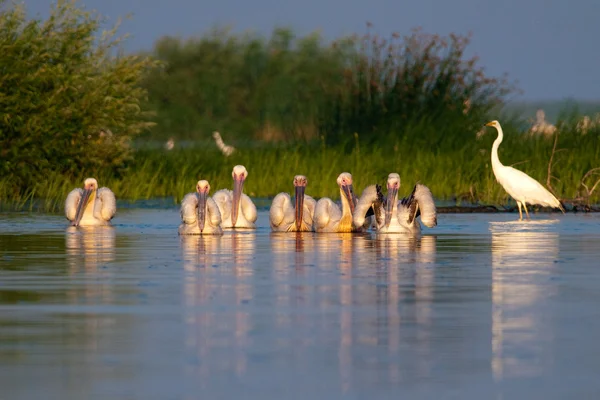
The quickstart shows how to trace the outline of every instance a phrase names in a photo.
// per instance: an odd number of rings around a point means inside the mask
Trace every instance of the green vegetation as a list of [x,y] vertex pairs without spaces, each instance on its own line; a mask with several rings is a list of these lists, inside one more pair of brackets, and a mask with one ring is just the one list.
[[0,0],[0,152],[3,199],[34,195],[29,189],[39,183],[61,176],[78,176],[81,172],[107,168],[117,175],[132,156],[131,139],[152,125],[142,104],[147,91],[139,85],[142,77],[156,62],[144,57],[114,54],[122,38],[115,38],[115,30],[101,31],[102,19],[77,7],[73,2],[59,1],[46,21],[34,19],[27,21],[25,9],[19,4],[8,5],[4,0]]
[[[292,179],[295,174],[304,173],[309,179],[307,193],[315,197],[328,196],[338,199],[339,191],[335,182],[339,172],[347,171],[353,173],[356,193],[360,194],[366,185],[378,182],[383,184],[389,172],[398,172],[402,179],[401,194],[408,194],[414,184],[419,181],[429,186],[436,198],[498,205],[507,203],[508,196],[494,178],[490,163],[490,150],[497,133],[490,127],[487,133],[478,141],[473,132],[462,148],[452,151],[433,151],[429,148],[412,145],[402,140],[391,142],[386,146],[362,146],[357,138],[343,145],[327,146],[324,142],[307,145],[273,145],[239,150],[230,157],[224,157],[213,144],[202,147],[171,150],[139,150],[136,156],[136,161],[121,178],[102,173],[96,176],[100,185],[110,187],[120,199],[136,200],[157,197],[172,198],[172,204],[176,205],[186,193],[193,191],[198,179],[208,179],[213,191],[232,187],[231,171],[234,164],[243,164],[248,168],[249,174],[244,191],[254,197],[268,197],[282,191],[292,192]],[[600,196],[597,189],[588,199],[581,178],[593,167],[592,160],[600,160],[600,131],[591,132],[584,136],[566,128],[559,136],[557,149],[554,153],[551,186],[560,197],[568,199],[581,198],[585,202],[597,202]],[[505,131],[505,139],[500,149],[500,159],[506,165],[514,165],[545,184],[547,180],[548,166],[554,143],[552,139],[528,138],[508,127]],[[56,176],[35,185],[27,195],[14,199],[11,208],[25,208],[34,206],[29,200],[34,197],[45,199],[36,206],[46,210],[59,211],[69,190],[82,185],[83,175],[74,180]],[[584,181],[590,189],[599,176],[595,175]],[[0,186],[0,198],[7,199],[10,193]]]
[[[490,119],[499,119],[506,133],[499,155],[504,165],[514,165],[545,184],[551,157],[551,188],[561,198],[598,202],[600,189],[592,190],[597,175],[585,173],[600,165],[599,131],[591,130],[586,136],[576,132],[574,114],[567,115],[560,126],[556,150],[552,139],[527,137],[517,130],[524,121],[499,114],[506,98],[516,90],[507,80],[487,77],[474,60],[464,56],[470,37],[428,35],[420,31],[385,39],[371,33],[326,43],[316,33],[299,39],[289,30],[276,28],[269,40],[252,34],[236,35],[218,29],[198,39],[159,39],[151,55],[125,55],[116,53],[122,38],[114,39],[114,29],[96,39],[103,22],[98,16],[84,12],[72,2],[59,2],[47,21],[26,21],[22,7],[1,8],[0,20],[0,209],[38,209],[60,211],[67,193],[89,176],[97,177],[100,185],[110,187],[121,200],[136,200],[157,197],[172,198],[174,206],[201,179],[208,179],[213,191],[232,186],[231,171],[235,164],[244,164],[250,173],[244,190],[252,196],[265,197],[292,190],[292,176],[301,173],[308,176],[308,195],[339,197],[335,179],[341,171],[353,173],[357,195],[368,184],[385,182],[388,172],[400,173],[405,195],[418,180],[429,186],[437,199],[502,204],[509,198],[494,178],[490,164],[490,150],[497,133],[492,129],[478,140],[475,133]],[[220,130],[226,142],[239,148],[231,157],[224,157],[217,149],[210,134]],[[149,143],[163,142],[169,137],[175,138],[175,150],[152,149]]]

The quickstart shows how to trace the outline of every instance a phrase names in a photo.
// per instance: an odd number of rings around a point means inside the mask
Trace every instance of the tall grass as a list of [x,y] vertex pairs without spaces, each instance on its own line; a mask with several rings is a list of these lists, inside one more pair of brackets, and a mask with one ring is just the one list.
[[[490,162],[491,145],[496,136],[496,131],[488,127],[489,131],[478,141],[474,133],[459,147],[451,151],[438,151],[430,147],[411,144],[405,137],[380,145],[364,145],[356,133],[344,143],[334,146],[327,145],[323,140],[301,145],[273,145],[240,149],[230,157],[225,157],[214,146],[208,147],[167,150],[139,150],[135,163],[120,177],[101,171],[96,176],[100,185],[111,187],[118,199],[131,201],[161,197],[171,199],[173,206],[177,205],[185,194],[193,191],[198,179],[208,179],[213,190],[232,187],[231,168],[237,164],[244,164],[250,172],[244,189],[251,197],[270,197],[282,191],[291,192],[293,175],[302,173],[308,177],[307,193],[315,197],[327,196],[338,199],[339,195],[336,178],[343,170],[352,173],[357,195],[369,184],[384,183],[389,172],[398,172],[402,180],[401,192],[407,195],[417,181],[426,184],[438,200],[503,205],[508,203],[509,197],[495,179]],[[565,127],[560,134],[551,175],[557,178],[551,180],[552,187],[559,198],[572,199],[582,196],[581,179],[588,170],[600,166],[600,132],[593,132],[583,136]],[[529,137],[511,129],[510,125],[505,127],[505,139],[500,148],[500,159],[506,165],[514,165],[545,185],[553,143],[552,139]],[[71,180],[56,174],[30,188],[20,197],[11,197],[0,179],[0,208],[30,208],[34,206],[49,211],[59,211],[69,190],[81,186],[85,175]],[[599,202],[600,194],[596,192],[587,200],[593,203]],[[34,198],[44,200],[31,203]]]

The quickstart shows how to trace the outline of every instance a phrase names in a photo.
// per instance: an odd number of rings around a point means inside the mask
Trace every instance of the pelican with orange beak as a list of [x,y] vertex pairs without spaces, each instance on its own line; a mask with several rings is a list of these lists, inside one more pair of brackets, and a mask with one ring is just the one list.
[[116,201],[114,193],[109,189],[105,187],[98,189],[98,184],[96,179],[92,178],[87,178],[84,182],[84,189],[77,188],[69,193],[65,202],[65,212],[66,218],[70,221],[73,226],[78,227],[106,225],[110,225],[110,221],[114,216],[116,212]]
[[347,172],[342,172],[337,179],[337,183],[340,188],[341,207],[330,199],[326,197],[319,199],[315,207],[314,222],[314,228],[316,232],[360,232],[364,227],[354,228],[352,218],[357,200],[353,191],[353,184],[352,175]]
[[437,226],[437,213],[433,197],[430,190],[424,185],[417,183],[409,196],[398,201],[398,193],[401,181],[398,173],[389,173],[387,183],[387,196],[383,196],[378,185],[371,185],[366,188],[358,201],[354,216],[354,226],[363,226],[366,217],[371,209],[375,217],[374,230],[379,233],[405,233],[418,234],[422,231],[420,224],[416,218],[420,216],[422,224],[431,228]]
[[257,216],[257,212],[256,207],[250,198],[243,193],[243,185],[249,173],[243,165],[237,165],[233,168],[232,175],[234,183],[233,191],[226,189],[222,189],[216,192],[213,198],[217,205],[221,214],[222,222],[222,228],[226,229],[237,228],[249,228],[254,229]]
[[196,186],[196,193],[189,193],[185,195],[182,201],[180,210],[182,222],[178,231],[180,235],[191,235],[195,234],[204,235],[216,235],[224,233],[221,227],[221,214],[215,201],[208,196],[210,189],[209,181],[203,180],[199,180]]
[[295,199],[293,204],[289,194],[283,192],[276,195],[270,208],[270,223],[272,231],[287,232],[302,232],[313,231],[313,218],[315,210],[316,202],[311,196],[305,195],[305,190],[307,183],[307,178],[303,175],[295,175],[293,182],[295,189]]

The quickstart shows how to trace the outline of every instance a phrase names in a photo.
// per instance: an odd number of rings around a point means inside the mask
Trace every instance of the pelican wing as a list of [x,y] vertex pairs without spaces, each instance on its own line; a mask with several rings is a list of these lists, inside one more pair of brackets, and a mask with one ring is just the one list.
[[77,210],[77,207],[82,197],[83,193],[83,189],[79,188],[76,188],[69,193],[66,199],[65,204],[65,216],[69,221],[73,221],[75,218]]
[[217,203],[210,197],[208,197],[207,202],[207,207],[209,215],[210,220],[210,224],[215,227],[217,227],[221,225],[222,221],[220,212]]
[[274,229],[278,227],[286,227],[291,224],[295,222],[295,211],[288,193],[283,193],[283,192],[276,195],[272,202],[269,212],[270,223],[272,228]]
[[248,222],[254,223],[257,219],[257,211],[256,207],[250,198],[250,197],[242,193],[240,200],[241,210],[244,216]]
[[314,216],[314,226],[316,231],[321,230],[336,222],[341,220],[342,216],[342,212],[340,207],[335,204],[331,199],[325,197],[318,200],[316,204]]
[[232,201],[233,191],[226,189],[222,189],[214,193],[212,197],[219,209],[222,221],[227,221],[231,219]]
[[308,195],[304,195],[304,201],[303,220],[309,227],[313,227],[313,223],[316,205],[317,202],[312,197]]
[[384,217],[383,212],[385,205],[385,199],[381,191],[381,185],[370,185],[365,188],[361,196],[358,200],[353,216],[353,222],[356,227],[360,227],[364,225],[367,217],[375,215],[378,227],[382,222]]
[[197,214],[198,198],[196,193],[189,193],[184,196],[182,202],[180,211],[182,222],[186,224],[195,224],[197,221]]
[[433,227],[437,225],[437,214],[435,205],[431,191],[424,185],[420,184],[416,184],[409,196],[400,200],[400,205],[405,207],[406,212],[398,213],[398,217],[405,218],[405,222],[411,225],[418,216],[421,216],[421,221],[428,227]]
[[114,194],[108,187],[103,187],[97,190],[97,196],[100,201],[97,201],[95,205],[94,213],[97,218],[107,221],[109,221],[113,218],[116,213],[116,199]]

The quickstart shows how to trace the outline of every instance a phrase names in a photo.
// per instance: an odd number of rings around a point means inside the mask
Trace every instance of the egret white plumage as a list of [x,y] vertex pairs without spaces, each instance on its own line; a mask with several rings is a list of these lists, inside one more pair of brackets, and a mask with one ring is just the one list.
[[92,178],[87,178],[84,182],[84,189],[76,188],[69,193],[65,202],[65,214],[67,219],[71,222],[73,226],[88,226],[109,225],[116,212],[116,199],[114,193],[109,189],[105,187],[98,189],[98,184],[96,179]]
[[409,196],[398,201],[398,193],[401,183],[400,176],[396,173],[389,173],[387,183],[387,197],[382,196],[380,185],[371,185],[366,188],[360,198],[353,216],[355,226],[362,226],[365,222],[365,217],[372,208],[375,219],[373,229],[380,233],[406,233],[417,234],[421,232],[421,227],[417,217],[419,217],[424,225],[431,228],[437,226],[437,212],[431,191],[424,185],[417,183]]
[[357,199],[353,191],[353,182],[351,173],[343,172],[337,177],[337,183],[340,188],[341,207],[330,199],[326,197],[319,199],[315,207],[314,220],[314,228],[316,232],[358,232],[364,229],[362,226],[357,228],[353,226],[352,218],[356,204]]
[[307,183],[307,178],[303,175],[295,175],[293,182],[295,189],[295,199],[293,205],[289,193],[278,193],[275,197],[270,208],[270,224],[273,231],[298,232],[313,230],[313,218],[315,210],[316,202],[311,196],[305,195],[305,190]]
[[522,205],[524,208],[528,219],[530,219],[526,204],[536,204],[547,207],[558,208],[564,213],[564,208],[558,199],[537,181],[521,171],[509,166],[504,166],[500,161],[498,155],[498,150],[499,146],[503,140],[503,131],[499,122],[495,120],[484,125],[496,128],[498,135],[492,146],[491,161],[494,174],[497,180],[510,196],[514,198],[517,203],[519,214],[519,220],[522,220]]
[[222,154],[226,156],[230,156],[236,150],[233,146],[227,145],[224,142],[219,132],[217,131],[216,131],[212,134],[214,139],[217,146],[222,153]]
[[199,180],[196,186],[196,193],[189,193],[185,195],[182,201],[180,210],[182,221],[178,231],[180,235],[200,234],[202,235],[219,234],[223,233],[221,226],[221,214],[215,201],[208,196],[210,189],[209,181],[203,180]]
[[256,207],[250,198],[243,193],[243,185],[248,175],[246,168],[242,165],[236,165],[233,169],[232,174],[234,185],[233,191],[226,189],[221,189],[214,194],[213,198],[217,205],[221,214],[222,224],[222,228],[255,228],[255,222],[257,218],[257,212]]

